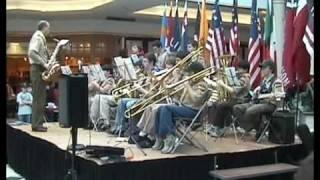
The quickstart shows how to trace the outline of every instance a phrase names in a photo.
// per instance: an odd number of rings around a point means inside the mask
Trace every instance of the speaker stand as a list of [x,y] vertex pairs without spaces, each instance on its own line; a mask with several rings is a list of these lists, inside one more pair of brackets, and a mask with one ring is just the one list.
[[77,172],[75,168],[75,158],[76,154],[77,138],[77,131],[78,129],[74,127],[71,128],[72,145],[72,149],[71,147],[72,152],[71,161],[71,169],[68,170],[67,174],[64,179],[67,180],[77,180]]
[[296,98],[297,98],[296,102],[295,117],[295,127],[294,127],[296,131],[299,121],[299,109],[300,93],[299,80],[297,76],[296,83]]

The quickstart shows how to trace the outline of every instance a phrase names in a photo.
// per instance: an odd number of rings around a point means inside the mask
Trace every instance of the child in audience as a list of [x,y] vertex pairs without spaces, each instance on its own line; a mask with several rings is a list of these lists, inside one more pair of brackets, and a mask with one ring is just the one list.
[[27,87],[26,84],[23,84],[21,90],[21,92],[17,94],[18,111],[18,115],[19,121],[25,122],[27,123],[31,123],[32,106],[32,102],[33,98],[31,94],[27,91]]

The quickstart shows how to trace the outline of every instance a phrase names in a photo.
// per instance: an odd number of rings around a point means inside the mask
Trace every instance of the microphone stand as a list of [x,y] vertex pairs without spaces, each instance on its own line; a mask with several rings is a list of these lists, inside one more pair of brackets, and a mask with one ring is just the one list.
[[75,168],[75,159],[76,153],[77,137],[77,129],[76,127],[72,127],[70,133],[71,131],[72,141],[72,148],[71,165],[71,169],[68,170],[67,174],[64,179],[65,180],[77,180],[77,172]]

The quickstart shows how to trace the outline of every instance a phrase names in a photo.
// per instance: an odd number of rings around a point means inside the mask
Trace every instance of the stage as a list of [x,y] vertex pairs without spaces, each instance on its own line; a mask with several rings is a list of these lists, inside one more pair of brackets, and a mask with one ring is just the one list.
[[[151,149],[143,149],[148,156],[144,156],[135,145],[131,145],[126,142],[118,142],[117,138],[105,133],[79,129],[78,132],[78,143],[86,145],[95,145],[119,147],[125,148],[125,156],[128,160],[124,162],[108,163],[95,159],[89,158],[82,152],[77,155],[77,167],[79,175],[78,179],[88,179],[92,180],[109,179],[115,180],[122,179],[183,179],[208,179],[207,171],[214,169],[214,160],[215,158],[219,169],[274,163],[274,152],[278,152],[278,158],[279,162],[286,162],[289,155],[292,158],[299,156],[302,149],[300,139],[296,138],[295,144],[285,145],[280,145],[269,143],[266,139],[260,144],[255,143],[253,136],[247,137],[243,140],[239,139],[239,143],[236,144],[234,136],[231,134],[223,138],[216,139],[199,132],[195,136],[209,151],[205,152],[185,143],[178,148],[175,154],[163,154],[159,151],[155,151]],[[49,129],[47,133],[32,132],[30,125],[12,126],[7,124],[7,161],[17,172],[28,179],[37,180],[52,179],[61,180],[69,167],[70,163],[70,154],[66,150],[67,146],[71,143],[70,136],[70,129],[60,128],[58,123],[48,123]]]

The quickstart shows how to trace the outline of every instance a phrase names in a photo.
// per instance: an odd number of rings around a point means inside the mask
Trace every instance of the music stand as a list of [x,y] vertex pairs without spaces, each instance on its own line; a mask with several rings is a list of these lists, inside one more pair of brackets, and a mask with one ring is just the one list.
[[[137,79],[137,75],[134,68],[132,61],[130,58],[126,58],[116,57],[114,59],[118,70],[121,77],[126,80],[135,80]],[[145,156],[147,155],[142,149],[138,143],[137,142],[133,135],[133,125],[130,125],[133,123],[129,123],[130,135],[131,138],[134,142],[138,148],[143,154]],[[122,130],[122,125],[120,125],[120,129],[118,135],[119,139],[120,138]],[[131,119],[131,118],[132,117],[128,118]]]

